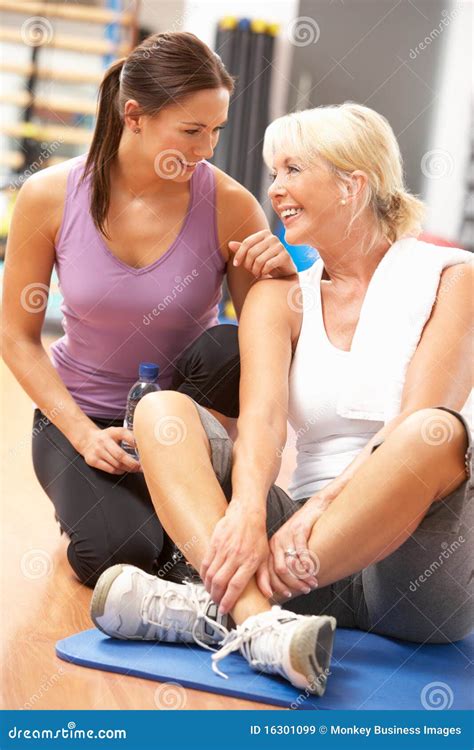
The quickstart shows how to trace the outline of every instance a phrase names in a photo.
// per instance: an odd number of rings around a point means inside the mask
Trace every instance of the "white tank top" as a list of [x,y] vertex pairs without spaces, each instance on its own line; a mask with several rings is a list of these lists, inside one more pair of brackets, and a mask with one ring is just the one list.
[[338,415],[336,409],[343,376],[351,366],[351,353],[337,348],[328,339],[323,321],[320,284],[324,266],[320,258],[309,270],[299,275],[302,291],[303,320],[300,334],[290,371],[289,388],[289,421],[296,433],[297,465],[289,487],[290,494],[294,500],[306,499],[343,472],[376,432],[382,428],[383,422],[346,418]]

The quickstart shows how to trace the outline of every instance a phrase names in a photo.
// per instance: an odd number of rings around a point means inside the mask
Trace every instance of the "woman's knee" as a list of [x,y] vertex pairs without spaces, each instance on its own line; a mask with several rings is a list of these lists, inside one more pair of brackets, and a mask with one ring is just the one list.
[[468,438],[466,428],[459,416],[440,408],[425,408],[413,412],[404,419],[387,439],[387,441],[393,440],[393,445],[398,441],[400,449],[405,453],[405,463],[409,466],[413,463],[413,468],[416,472],[425,466],[428,470],[427,477],[436,484],[437,495],[443,497],[453,491],[465,479],[466,457]]
[[126,539],[105,540],[96,540],[92,545],[90,541],[71,540],[67,549],[67,558],[72,569],[80,581],[87,586],[93,588],[101,574],[110,566],[121,563],[136,566],[149,573],[154,573],[159,555],[163,546],[163,530],[160,537],[152,541],[138,531]]
[[449,643],[465,638],[472,629],[474,621],[473,601],[468,592],[469,584],[470,556],[464,547],[450,545],[438,555],[427,535],[423,540],[419,538],[417,543],[411,538],[392,555],[362,571],[362,579],[365,608],[364,628],[375,633],[418,643]]
[[462,640],[470,634],[473,628],[472,614],[460,612],[441,618],[432,618],[429,610],[424,613],[418,613],[414,615],[412,611],[407,612],[404,619],[388,628],[377,626],[373,629],[373,632],[403,640],[423,644],[448,644]]
[[470,635],[473,628],[472,611],[470,616],[458,616],[454,615],[452,621],[445,622],[440,627],[435,630],[432,628],[429,636],[421,642],[426,643],[439,644],[446,643],[453,643],[462,640]]
[[450,452],[463,458],[466,450],[468,438],[466,428],[460,418],[452,413],[440,408],[423,408],[411,413],[399,425],[394,432],[404,436],[405,440],[427,446],[434,449],[441,449],[441,452]]
[[67,550],[67,559],[73,571],[81,583],[89,587],[93,588],[98,578],[105,568],[101,566],[100,557],[93,556],[88,554],[84,554],[80,549],[77,549],[73,541],[70,541]]
[[179,392],[169,390],[165,390],[145,395],[136,406],[134,417],[134,433],[139,448],[152,440],[154,448],[172,446],[182,443],[190,430],[202,430],[201,422],[197,411],[191,399]]

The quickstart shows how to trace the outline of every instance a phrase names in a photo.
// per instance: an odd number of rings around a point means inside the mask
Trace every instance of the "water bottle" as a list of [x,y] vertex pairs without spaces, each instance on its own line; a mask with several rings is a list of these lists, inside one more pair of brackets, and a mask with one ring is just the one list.
[[[127,399],[126,413],[124,421],[124,427],[133,432],[133,423],[135,410],[138,403],[146,394],[161,390],[157,382],[159,371],[159,366],[153,363],[140,363],[139,368],[139,379],[132,387],[129,392]],[[125,441],[121,441],[121,447],[130,455],[138,460],[139,458],[136,448]]]

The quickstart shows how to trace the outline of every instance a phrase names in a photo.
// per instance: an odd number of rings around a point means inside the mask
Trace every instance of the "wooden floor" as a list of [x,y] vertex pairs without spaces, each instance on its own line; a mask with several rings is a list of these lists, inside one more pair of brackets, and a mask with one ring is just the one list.
[[[92,627],[88,613],[91,591],[78,582],[68,565],[65,554],[67,541],[61,538],[54,518],[52,505],[36,480],[31,461],[31,427],[33,407],[31,402],[2,361],[3,423],[3,487],[1,509],[1,685],[0,709],[160,709],[164,702],[157,699],[159,683],[138,678],[98,671],[68,664],[55,656],[55,641]],[[187,689],[180,691],[180,707],[187,709],[266,709],[270,706]],[[294,461],[294,449],[285,453],[280,482],[285,487]],[[44,342],[46,346],[54,339],[47,336]]]

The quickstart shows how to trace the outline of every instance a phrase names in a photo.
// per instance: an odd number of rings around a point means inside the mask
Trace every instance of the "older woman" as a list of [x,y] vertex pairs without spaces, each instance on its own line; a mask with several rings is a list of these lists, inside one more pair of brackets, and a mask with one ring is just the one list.
[[[200,574],[204,584],[175,584],[154,578],[130,566],[113,566],[98,581],[91,606],[96,625],[114,637],[197,641],[206,646],[221,645],[212,665],[238,647],[254,668],[281,674],[294,684],[320,694],[324,691],[335,623],[418,642],[450,642],[466,636],[472,624],[467,583],[471,574],[468,511],[472,509],[469,430],[459,413],[471,389],[470,297],[472,274],[468,253],[433,248],[415,239],[423,207],[404,187],[400,154],[395,136],[385,119],[368,108],[348,103],[293,114],[276,121],[267,130],[264,153],[275,180],[268,191],[275,211],[283,218],[289,243],[317,246],[321,259],[298,279],[264,280],[253,286],[246,300],[239,332],[242,365],[241,409],[235,446],[213,418],[183,394],[167,392],[146,396],[136,411],[136,434],[146,480],[162,524]],[[298,460],[289,495],[276,486],[288,415],[297,436]],[[160,436],[160,425],[174,425],[177,433],[172,445]]]

